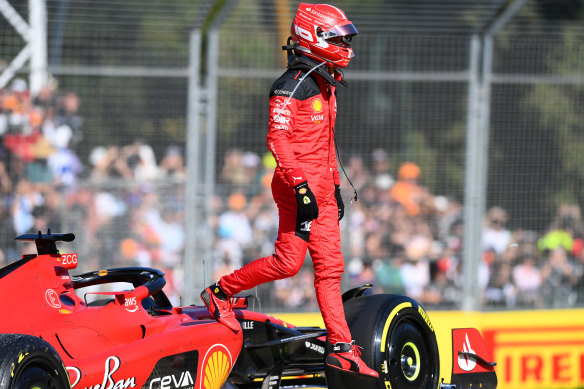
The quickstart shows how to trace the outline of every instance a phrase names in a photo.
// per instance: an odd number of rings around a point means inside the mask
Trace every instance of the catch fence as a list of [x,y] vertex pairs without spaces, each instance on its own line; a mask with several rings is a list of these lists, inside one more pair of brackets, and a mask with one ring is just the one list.
[[[582,19],[571,21],[545,2],[515,1],[516,13],[510,13],[506,1],[445,1],[337,2],[360,31],[353,44],[356,54],[345,74],[349,88],[339,87],[336,140],[346,174],[341,180],[347,213],[341,224],[346,271],[343,288],[372,282],[379,291],[410,294],[432,308],[496,309],[582,306],[584,298],[584,261],[582,216],[584,164],[583,150],[584,63]],[[48,67],[54,89],[52,96],[36,103],[46,125],[31,125],[31,117],[14,122],[13,111],[4,106],[3,158],[12,187],[3,186],[6,222],[28,231],[49,225],[72,230],[78,235],[74,250],[83,251],[93,268],[130,263],[163,267],[172,275],[173,296],[192,304],[200,288],[225,272],[272,252],[277,228],[277,213],[268,186],[274,165],[266,147],[267,95],[271,84],[285,68],[285,52],[281,51],[298,1],[228,1],[216,9],[211,2],[72,2],[47,0]],[[315,310],[310,257],[297,277],[256,288],[264,309]],[[394,192],[403,162],[413,162],[420,168],[413,205]],[[11,25],[1,25],[0,57],[9,64],[25,42]],[[83,166],[70,183],[62,170],[72,168],[70,160],[62,167],[55,158],[64,138]],[[4,102],[20,89],[13,79],[3,87]],[[28,3],[11,1],[12,7],[26,19]],[[36,139],[22,138],[40,130],[50,147]],[[352,203],[349,177],[359,192],[359,200]],[[510,17],[491,37],[490,31],[507,13]],[[26,80],[31,69],[23,67],[14,77]],[[15,232],[4,229],[2,242],[9,242]],[[27,157],[15,143],[35,151]],[[5,253],[17,253],[11,242]]]

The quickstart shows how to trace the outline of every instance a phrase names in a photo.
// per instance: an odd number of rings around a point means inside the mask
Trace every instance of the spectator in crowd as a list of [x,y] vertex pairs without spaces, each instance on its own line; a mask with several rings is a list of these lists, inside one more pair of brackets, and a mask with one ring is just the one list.
[[508,306],[513,307],[516,303],[516,287],[513,283],[512,275],[513,271],[513,267],[510,262],[504,261],[496,261],[491,267],[489,281],[485,289],[484,296],[484,302],[488,305],[500,307]]
[[377,148],[373,150],[371,155],[372,159],[373,182],[376,187],[382,190],[389,190],[395,182],[394,177],[390,174],[390,170],[391,164],[387,152],[381,148]]
[[73,133],[72,135],[70,128],[66,126],[60,126],[57,130],[56,137],[53,144],[55,150],[52,154],[48,156],[47,163],[53,179],[53,185],[60,187],[70,187],[76,184],[77,178],[79,176],[83,169],[82,163],[76,153],[69,147]]
[[0,249],[1,253],[0,256],[6,261],[11,261],[17,258],[18,251],[14,237],[17,236],[13,219],[13,214],[8,201],[5,197],[0,197]]
[[484,229],[482,237],[483,247],[484,251],[492,250],[495,255],[503,255],[507,248],[511,240],[511,232],[504,226],[507,222],[507,212],[501,207],[496,206],[489,209],[486,216],[486,225]]
[[246,197],[240,192],[235,192],[228,197],[228,210],[219,216],[218,225],[219,235],[224,238],[229,239],[234,241],[242,247],[248,246],[252,239],[252,232],[251,225],[245,211],[247,204]]
[[[6,196],[10,194],[13,188],[13,183],[11,178],[6,169],[6,165],[4,161],[0,160],[0,196]],[[2,152],[0,148],[0,158],[2,158]]]
[[541,276],[543,280],[542,291],[545,305],[549,307],[558,308],[566,308],[571,307],[577,302],[577,297],[574,288],[582,274],[578,274],[576,265],[570,259],[566,250],[563,246],[558,246],[548,252],[546,261],[541,271]]
[[82,117],[79,113],[79,110],[81,103],[80,99],[76,93],[72,92],[68,92],[59,99],[57,109],[57,121],[62,125],[68,126],[72,132],[72,138],[71,140],[72,144],[77,144],[82,138],[82,127],[84,122]]
[[346,169],[347,174],[350,178],[356,191],[359,193],[371,180],[371,175],[367,169],[362,158],[358,155],[354,155],[350,157],[349,162]]
[[517,305],[538,308],[542,307],[541,293],[542,279],[541,271],[536,266],[536,262],[532,255],[525,254],[520,259],[519,264],[512,268],[512,278],[513,282],[516,287],[517,297]]
[[23,234],[30,231],[35,222],[33,214],[34,209],[43,205],[44,203],[44,199],[41,192],[38,191],[38,186],[34,185],[26,179],[22,179],[17,185],[14,198],[12,214],[13,214],[14,229],[18,235]]
[[234,240],[219,236],[214,246],[213,257],[213,262],[214,266],[213,273],[213,279],[218,279],[223,276],[231,273],[243,265],[243,251],[241,246]]
[[415,299],[422,300],[424,296],[424,291],[430,282],[430,262],[428,256],[431,243],[429,239],[425,236],[418,235],[413,237],[406,243],[405,252],[405,262],[400,269],[401,278],[403,281],[405,290],[407,295]]
[[139,266],[150,267],[151,265],[151,257],[150,255],[139,242],[138,240],[131,237],[120,240],[120,245],[119,249],[120,255],[120,266],[127,267]]
[[400,167],[398,173],[398,180],[391,188],[390,192],[391,198],[402,205],[410,216],[415,216],[420,215],[422,204],[429,195],[426,189],[419,185],[418,180],[422,170],[415,163],[409,162],[405,162]]
[[455,308],[461,299],[461,294],[460,290],[451,279],[449,279],[446,272],[448,268],[446,262],[442,261],[430,262],[430,282],[424,287],[423,294],[420,300],[422,302],[427,306],[439,306],[443,308]]
[[296,310],[300,308],[313,310],[318,309],[318,307],[314,298],[313,287],[314,280],[313,273],[308,267],[304,266],[296,277],[288,278],[274,281],[274,296],[275,298],[274,305],[283,307],[286,310]]
[[47,83],[47,84],[43,86],[36,96],[34,96],[33,101],[34,105],[40,109],[45,115],[45,123],[49,117],[56,115],[57,101],[57,92],[58,84],[55,78],[50,78]]
[[[0,123],[2,123],[2,128],[0,128],[0,133],[5,134],[5,133],[14,134],[21,133],[27,135],[32,131],[32,125],[37,123],[38,117],[37,113],[32,110],[30,94],[27,88],[27,84],[25,80],[18,78],[12,81],[10,90],[6,91],[2,97],[2,119]],[[29,122],[29,116],[35,119],[34,123]]]
[[401,270],[402,266],[407,262],[403,248],[395,246],[395,250],[387,260],[379,260],[374,263],[375,277],[373,282],[376,286],[378,291],[383,293],[398,294],[406,294],[406,290],[405,288]]
[[559,207],[557,216],[546,234],[538,240],[538,248],[542,251],[546,251],[553,250],[560,246],[569,252],[573,250],[574,237],[577,233],[583,231],[582,226],[580,209],[577,205],[563,204]]
[[246,172],[243,160],[244,153],[238,149],[234,149],[227,152],[224,159],[224,165],[219,175],[219,182],[225,184],[233,186],[231,187],[236,187],[247,184],[250,178],[246,176]]
[[184,159],[179,147],[177,146],[169,146],[166,151],[165,155],[161,161],[158,167],[159,178],[164,179],[173,179],[177,180],[182,181],[186,178],[186,169]]
[[150,182],[157,178],[158,174],[158,168],[153,150],[151,146],[147,144],[141,139],[137,139],[131,144],[123,147],[121,151],[121,163],[125,165],[123,169],[126,175],[139,182]]

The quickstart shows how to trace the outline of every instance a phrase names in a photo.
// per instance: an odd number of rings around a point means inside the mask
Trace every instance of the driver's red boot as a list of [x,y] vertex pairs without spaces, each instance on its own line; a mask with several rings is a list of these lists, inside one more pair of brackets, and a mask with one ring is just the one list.
[[233,311],[233,305],[231,297],[227,295],[217,282],[203,290],[200,295],[205,305],[213,317],[218,321],[237,333],[242,329]]
[[350,343],[339,342],[333,345],[333,352],[327,356],[326,361],[328,366],[349,372],[366,375],[377,378],[379,377],[377,372],[366,365],[360,357],[361,353],[358,346],[353,341]]

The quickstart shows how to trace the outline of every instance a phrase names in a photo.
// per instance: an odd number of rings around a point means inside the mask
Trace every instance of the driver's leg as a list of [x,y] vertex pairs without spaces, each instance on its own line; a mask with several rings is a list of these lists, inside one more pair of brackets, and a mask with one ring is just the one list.
[[308,247],[307,236],[298,233],[297,228],[298,224],[296,219],[297,209],[293,192],[282,191],[273,193],[278,205],[279,213],[279,226],[278,235],[275,245],[275,253],[269,256],[258,259],[248,264],[228,275],[224,276],[216,283],[207,288],[201,293],[201,297],[212,315],[219,321],[235,331],[239,331],[239,324],[232,310],[229,298],[243,290],[247,290],[263,283],[289,277],[298,273],[304,261]]
[[319,219],[313,220],[308,248],[312,259],[315,272],[315,286],[317,299],[328,335],[328,340],[333,346],[333,352],[327,356],[326,363],[331,367],[355,373],[378,377],[378,373],[366,365],[360,357],[361,352],[352,340],[351,334],[346,321],[341,292],[341,277],[344,270],[344,264],[340,241],[340,230],[338,218],[338,209],[333,198],[319,206]]

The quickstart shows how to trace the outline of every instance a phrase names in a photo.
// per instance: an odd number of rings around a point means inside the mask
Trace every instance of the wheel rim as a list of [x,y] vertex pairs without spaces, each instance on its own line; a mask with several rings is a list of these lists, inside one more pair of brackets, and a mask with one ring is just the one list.
[[14,385],[14,389],[52,389],[56,388],[56,384],[53,376],[46,369],[41,366],[37,365],[29,365],[24,367],[24,368],[17,378]]
[[387,375],[392,387],[415,389],[428,388],[432,386],[436,374],[437,374],[433,347],[424,323],[420,323],[407,315],[401,318],[396,318],[397,322],[389,331],[387,338],[386,353]]
[[417,346],[411,342],[407,342],[402,349],[401,356],[401,360],[402,372],[405,378],[410,381],[415,381],[419,375],[421,367],[420,355]]

